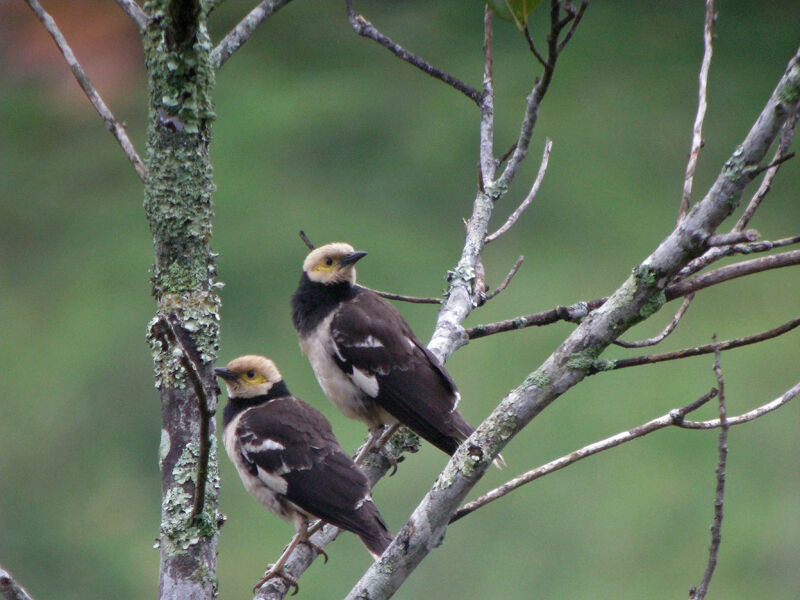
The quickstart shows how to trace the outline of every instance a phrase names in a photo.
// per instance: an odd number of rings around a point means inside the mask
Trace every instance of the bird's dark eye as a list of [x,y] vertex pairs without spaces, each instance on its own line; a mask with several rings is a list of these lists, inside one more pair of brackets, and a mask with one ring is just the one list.
[[333,260],[332,258],[328,258],[325,260],[325,264],[328,266],[332,266],[333,262]]
[[255,371],[253,370],[249,370],[246,374],[247,378],[251,379],[255,377]]

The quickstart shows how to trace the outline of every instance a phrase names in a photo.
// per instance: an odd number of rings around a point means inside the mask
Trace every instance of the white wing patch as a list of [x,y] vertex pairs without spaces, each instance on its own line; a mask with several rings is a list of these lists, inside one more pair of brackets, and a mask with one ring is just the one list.
[[284,445],[277,441],[266,437],[259,442],[246,443],[242,445],[247,453],[254,453],[266,451],[278,451],[286,449]]
[[379,390],[379,385],[376,377],[365,372],[355,367],[353,367],[352,379],[353,383],[361,389],[364,393],[373,398],[377,397]]
[[378,339],[371,335],[368,335],[365,339],[361,340],[353,345],[353,347],[362,348],[383,348],[384,344]]
[[258,477],[264,484],[272,490],[281,494],[286,494],[288,487],[288,482],[282,477],[278,475],[275,475],[257,466]]

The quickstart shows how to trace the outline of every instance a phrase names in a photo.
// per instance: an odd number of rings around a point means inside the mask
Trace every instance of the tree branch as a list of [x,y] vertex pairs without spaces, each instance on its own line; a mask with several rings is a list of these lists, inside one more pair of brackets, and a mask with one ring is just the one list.
[[140,178],[144,182],[147,176],[147,170],[129,138],[123,125],[117,121],[100,96],[88,78],[57,25],[49,13],[44,10],[38,0],[25,0],[37,17],[54,40],[80,86],[105,123],[107,128],[115,137]]
[[435,67],[407,50],[380,32],[362,15],[355,13],[352,0],[347,0],[347,7],[348,19],[353,30],[359,35],[377,42],[402,60],[416,67],[431,76],[443,82],[464,94],[479,106],[482,99],[482,93],[449,74]]
[[698,90],[698,107],[693,128],[691,147],[684,180],[683,192],[677,219],[678,223],[688,211],[690,202],[694,176],[700,151],[703,145],[702,128],[707,108],[707,81],[713,49],[713,26],[716,18],[713,0],[705,0],[705,16],[703,37],[704,53],[698,78],[699,83]]
[[140,31],[144,31],[147,23],[148,16],[135,0],[116,0],[118,4],[122,9],[134,22]]
[[212,440],[210,434],[210,423],[216,411],[211,408],[212,403],[206,391],[206,386],[202,380],[200,358],[194,343],[184,328],[179,317],[176,313],[169,314],[169,318],[160,312],[157,316],[157,323],[160,327],[159,334],[171,345],[176,347],[180,352],[179,359],[191,383],[197,399],[200,411],[200,416],[197,463],[193,507],[188,518],[193,519],[201,515],[204,508],[206,487],[208,475],[208,464]]
[[512,266],[505,278],[498,286],[496,289],[486,295],[485,300],[488,301],[495,297],[507,288],[511,281],[518,271],[524,259],[524,255],[520,255]]
[[493,52],[492,48],[493,40],[493,13],[488,4],[484,6],[484,37],[482,46],[484,58],[483,91],[479,106],[481,111],[480,130],[479,163],[479,185],[480,191],[485,193],[485,188],[494,178],[499,161],[494,158],[494,94],[493,71]]
[[638,348],[652,346],[657,344],[664,340],[676,327],[688,309],[694,297],[693,293],[686,296],[681,306],[669,324],[664,329],[661,333],[654,337],[645,340],[630,342],[626,342],[618,339],[613,342],[614,344],[624,348]]
[[709,556],[706,569],[703,578],[699,587],[690,591],[690,600],[704,600],[717,563],[719,550],[721,542],[721,529],[723,517],[726,466],[728,449],[727,445],[728,427],[726,412],[724,382],[721,367],[721,356],[718,349],[715,354],[714,372],[717,380],[719,392],[718,398],[719,402],[719,419],[721,423],[718,446],[718,462],[716,470],[716,477],[717,481],[714,508],[714,517],[711,529],[711,544],[709,550]]
[[[672,233],[628,277],[606,303],[586,318],[534,373],[509,393],[492,413],[456,451],[435,483],[378,562],[372,565],[347,596],[348,600],[367,597],[373,600],[383,600],[392,596],[415,568],[440,541],[450,519],[465,497],[509,440],[550,404],[589,374],[586,369],[619,335],[654,311],[665,286],[686,263],[703,252],[705,239],[735,210],[745,187],[752,181],[752,169],[760,163],[788,117],[800,103],[800,51],[793,58],[759,117],[744,140],[727,162],[706,196],[691,209]],[[475,249],[481,250],[485,229]],[[438,346],[439,353],[449,348]]]
[[525,199],[509,217],[503,225],[493,233],[487,236],[485,240],[485,244],[492,242],[508,231],[517,221],[521,215],[528,207],[537,195],[547,169],[552,146],[552,141],[548,138],[546,142],[539,170],[531,189]]
[[[750,411],[727,419],[728,426],[737,426],[757,419],[776,410],[789,402],[800,394],[800,381],[783,394],[770,402],[760,406]],[[720,419],[716,419],[705,421],[693,421],[685,420],[677,426],[688,429],[712,429],[720,427],[722,423]]]
[[701,407],[717,394],[717,390],[712,388],[709,392],[692,403],[681,408],[671,410],[667,413],[646,423],[583,447],[529,471],[511,480],[463,506],[456,511],[450,521],[452,523],[482,507],[537,479],[571,465],[581,460],[639,438],[661,429],[678,424],[685,416]]
[[441,304],[443,300],[440,298],[407,296],[373,289],[359,284],[360,286],[370,290],[385,298],[393,300],[422,304]]
[[0,567],[0,595],[6,600],[32,600],[31,596],[27,592],[1,564]]
[[[768,270],[800,264],[800,251],[792,251],[759,258],[719,268],[692,279],[668,286],[664,291],[665,302],[688,295],[705,288],[737,278]],[[608,297],[586,301],[582,301],[569,306],[561,305],[548,310],[501,321],[476,326],[465,331],[469,340],[533,326],[545,326],[559,321],[578,322],[607,301]],[[750,251],[759,251],[763,244],[773,248],[800,242],[799,236],[771,242],[754,242]]]
[[251,37],[259,26],[267,19],[292,0],[264,0],[251,10],[225,37],[214,49],[211,56],[212,64],[216,70],[221,68],[230,57],[234,53]]
[[602,370],[614,370],[618,369],[692,357],[712,353],[717,350],[724,351],[769,340],[789,332],[800,326],[800,316],[787,322],[775,328],[750,336],[735,339],[722,342],[689,348],[667,353],[634,357],[603,362],[595,367],[594,372]]

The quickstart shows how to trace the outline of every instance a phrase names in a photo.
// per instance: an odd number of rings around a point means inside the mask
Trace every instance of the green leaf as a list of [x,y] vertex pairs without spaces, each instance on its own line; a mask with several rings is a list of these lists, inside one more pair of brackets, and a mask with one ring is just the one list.
[[541,0],[486,0],[486,3],[495,15],[504,20],[515,23],[518,29],[523,30],[527,24],[530,13],[541,3]]

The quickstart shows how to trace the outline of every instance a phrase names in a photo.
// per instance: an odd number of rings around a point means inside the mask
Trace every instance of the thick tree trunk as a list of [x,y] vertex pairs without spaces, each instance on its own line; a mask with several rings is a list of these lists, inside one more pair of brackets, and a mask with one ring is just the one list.
[[[144,7],[150,18],[145,27],[144,46],[150,97],[146,163],[148,168],[144,205],[153,238],[155,257],[152,282],[160,316],[153,321],[149,336],[155,364],[155,383],[161,394],[163,420],[159,458],[162,475],[162,518],[160,534],[160,598],[181,599],[213,598],[216,593],[216,563],[218,520],[218,470],[213,415],[216,408],[216,390],[212,369],[218,346],[219,300],[214,282],[214,256],[210,249],[213,187],[209,157],[210,128],[214,115],[210,97],[214,82],[205,14],[198,0],[149,0]],[[205,491],[202,503],[195,500],[197,484]],[[165,325],[169,322],[179,337],[168,336]],[[202,385],[189,377],[195,368]],[[199,467],[206,454],[209,461],[206,468]]]

